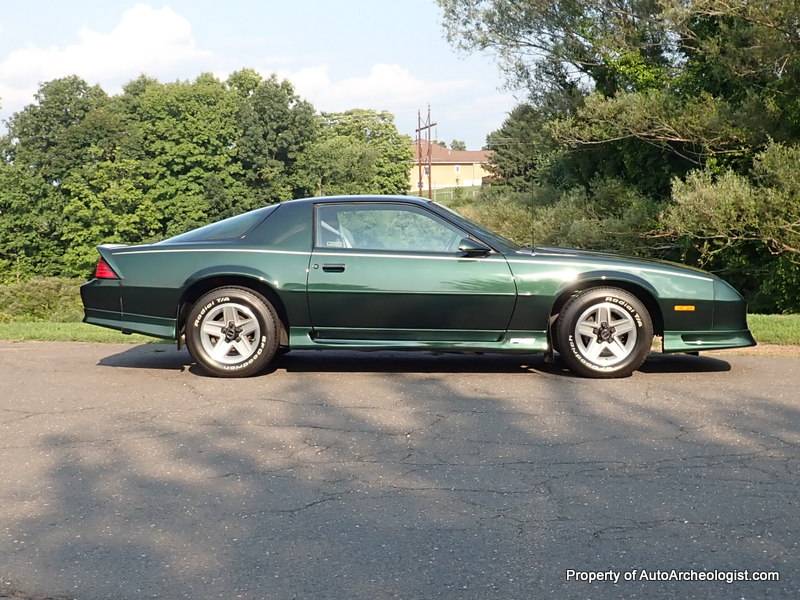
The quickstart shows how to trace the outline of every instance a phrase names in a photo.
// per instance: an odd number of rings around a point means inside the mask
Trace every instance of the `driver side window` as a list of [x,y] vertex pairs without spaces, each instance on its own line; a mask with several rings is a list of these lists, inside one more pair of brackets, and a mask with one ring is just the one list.
[[414,206],[398,204],[379,204],[360,203],[323,205],[317,206],[316,246],[320,248],[342,248],[364,250],[447,253],[456,251],[460,241],[466,234],[435,216]]

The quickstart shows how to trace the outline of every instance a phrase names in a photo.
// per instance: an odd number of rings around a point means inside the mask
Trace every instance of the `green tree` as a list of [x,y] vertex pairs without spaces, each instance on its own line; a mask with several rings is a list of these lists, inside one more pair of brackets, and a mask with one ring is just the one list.
[[298,97],[289,81],[280,81],[274,76],[268,79],[260,79],[254,72],[245,70],[232,74],[227,82],[239,96],[237,123],[239,132],[236,142],[237,154],[247,185],[254,193],[257,202],[264,204],[305,194],[309,191],[302,187],[304,178],[301,174],[298,159],[317,136],[317,122],[312,105]]
[[57,189],[45,182],[27,167],[4,163],[0,163],[0,271],[5,276],[17,276],[38,273],[44,275],[55,275],[61,272],[63,264],[62,256],[63,248],[59,238],[59,227],[62,221]]
[[97,258],[95,246],[101,243],[140,243],[157,238],[163,231],[162,214],[147,191],[147,183],[139,169],[140,163],[133,159],[122,159],[115,161],[108,161],[93,165],[79,166],[68,176],[63,185],[69,199],[64,211],[65,219],[60,238],[65,243],[64,264],[61,274],[79,276],[89,273]]
[[755,157],[753,170],[744,176],[729,168],[724,170],[714,167],[694,171],[684,180],[675,180],[673,193],[674,201],[665,209],[660,222],[661,236],[680,241],[684,259],[694,260],[707,267],[721,272],[746,293],[755,311],[800,311],[800,298],[797,293],[797,284],[800,280],[800,154],[800,147],[773,143]]
[[[238,103],[225,84],[210,75],[202,75],[192,82],[178,82],[163,84],[147,80],[130,92],[127,87],[120,100],[127,109],[126,120],[135,124],[136,156],[145,178],[145,193],[159,211],[162,234],[174,234],[229,214],[237,207],[246,210],[253,205],[252,197],[243,181],[243,168],[238,160],[236,143],[239,136],[237,123]],[[222,200],[211,192],[219,183],[228,191]],[[134,98],[124,97],[133,92]]]
[[406,194],[409,188],[408,170],[413,156],[410,137],[398,134],[392,113],[358,109],[340,113],[324,113],[321,117],[321,128],[319,141],[311,148],[305,159],[309,167],[305,175],[315,192],[343,193]]
[[540,101],[550,95],[572,96],[577,89],[596,89],[606,95],[643,83],[657,88],[667,75],[663,69],[670,47],[670,39],[660,20],[661,8],[658,0],[534,0],[523,2],[512,0],[436,0],[443,11],[443,22],[448,39],[457,46],[468,51],[494,50],[512,87],[528,89],[533,97]]
[[[494,49],[511,87],[528,91],[529,101],[512,112],[501,128],[489,136],[495,182],[483,198],[519,204],[521,197],[532,203],[545,230],[537,237],[546,239],[551,231],[563,243],[596,247],[595,231],[614,231],[614,222],[592,220],[591,215],[604,190],[617,188],[619,196],[640,198],[616,218],[644,245],[669,257],[705,264],[734,280],[763,309],[800,307],[784,294],[800,277],[796,261],[798,216],[791,176],[800,135],[800,106],[796,100],[800,87],[800,4],[783,0],[756,2],[717,0],[587,0],[519,3],[512,0],[441,0],[447,37],[456,45],[470,51]],[[615,246],[637,250],[619,231],[607,237]],[[654,213],[661,213],[661,223],[653,222]],[[662,237],[650,237],[655,229]]]
[[456,139],[451,140],[450,148],[453,150],[459,151],[463,151],[467,149],[466,144],[464,141]]
[[753,171],[749,178],[729,169],[719,174],[710,169],[691,172],[685,181],[676,180],[673,193],[675,201],[665,210],[662,221],[665,231],[673,236],[692,239],[705,261],[726,250],[755,242],[762,245],[773,254],[787,254],[800,262],[800,147],[774,143],[756,156]]
[[0,186],[0,259],[7,264],[24,265],[26,269],[45,274],[58,274],[64,266],[63,243],[60,239],[67,197],[62,188],[63,182],[74,165],[93,160],[114,145],[111,141],[118,132],[118,124],[103,111],[109,99],[99,87],[89,85],[78,77],[72,76],[47,82],[39,88],[34,102],[9,118],[7,133],[0,141],[4,166]]
[[43,83],[35,95],[35,101],[10,117],[8,121],[8,131],[3,145],[6,162],[27,165],[47,183],[56,186],[62,181],[73,165],[85,161],[87,149],[105,132],[89,127],[81,127],[88,115],[108,101],[106,94],[97,86],[91,86],[75,75]]
[[334,195],[363,193],[369,191],[374,178],[377,154],[364,140],[346,135],[333,135],[328,131],[322,134],[319,139],[310,146],[302,159],[304,175],[307,179],[306,187],[315,195]]
[[83,274],[96,257],[95,244],[109,241],[133,243],[162,237],[293,195],[296,156],[315,134],[313,108],[293,95],[290,85],[271,79],[265,81],[251,71],[239,71],[226,84],[207,74],[196,79],[165,84],[143,76],[127,84],[119,96],[110,97],[74,76],[42,84],[34,102],[10,118],[8,134],[1,138],[0,202],[0,265],[18,264],[42,274]]
[[515,190],[526,190],[541,180],[548,161],[557,147],[544,128],[546,117],[544,112],[529,104],[522,104],[514,108],[500,128],[487,136],[487,146],[491,151],[490,170],[495,178]]

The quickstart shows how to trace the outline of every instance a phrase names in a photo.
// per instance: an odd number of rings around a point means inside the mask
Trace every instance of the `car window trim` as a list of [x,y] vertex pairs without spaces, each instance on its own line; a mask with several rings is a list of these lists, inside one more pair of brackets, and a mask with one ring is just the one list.
[[425,255],[453,257],[458,257],[458,252],[445,252],[410,250],[399,250],[325,247],[317,245],[317,234],[318,208],[324,206],[357,206],[361,205],[382,206],[403,206],[417,209],[434,219],[444,223],[448,226],[455,229],[466,237],[474,238],[489,247],[493,253],[498,252],[492,245],[457,224],[430,210],[426,207],[412,202],[394,201],[389,202],[379,201],[346,201],[322,202],[315,203],[312,218],[312,251],[328,252],[341,252],[349,254],[363,253],[393,255]]
[[[280,203],[273,203],[217,221],[205,225],[159,241],[154,243],[161,244],[190,244],[211,243],[234,242],[239,240],[243,240],[270,217],[275,214],[280,206]],[[186,235],[204,227],[214,225],[228,219],[244,216],[251,212],[262,211],[263,209],[266,213],[256,223],[238,235],[218,238],[197,240],[171,241],[175,238]]]
[[238,238],[232,238],[242,240],[247,238],[251,234],[258,228],[268,219],[277,213],[281,206],[282,202],[276,202],[261,208],[268,208],[272,207],[272,210],[267,211],[267,214],[254,225]]

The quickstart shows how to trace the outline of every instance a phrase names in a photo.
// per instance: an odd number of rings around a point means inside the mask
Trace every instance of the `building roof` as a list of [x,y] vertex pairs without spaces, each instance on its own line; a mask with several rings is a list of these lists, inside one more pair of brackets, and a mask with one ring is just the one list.
[[[489,162],[489,151],[483,150],[452,150],[438,144],[432,142],[431,147],[431,160],[432,164],[470,164],[477,163],[484,164]],[[422,161],[426,161],[428,143],[423,141],[421,147]],[[418,151],[416,142],[414,142],[412,148],[414,155],[414,162],[419,163]]]

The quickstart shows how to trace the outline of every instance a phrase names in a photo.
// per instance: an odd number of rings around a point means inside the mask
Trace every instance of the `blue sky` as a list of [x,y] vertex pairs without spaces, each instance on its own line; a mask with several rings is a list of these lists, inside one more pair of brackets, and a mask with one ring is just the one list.
[[472,149],[483,145],[486,134],[499,126],[516,101],[512,93],[502,89],[503,82],[492,55],[465,55],[454,50],[444,39],[438,6],[431,0],[246,1],[174,0],[168,3],[87,0],[80,2],[33,0],[6,4],[0,18],[0,120],[31,101],[39,82],[74,72],[114,93],[127,81],[143,72],[163,80],[192,77],[207,70],[221,77],[245,65],[266,74],[274,72],[293,81],[298,91],[321,111],[333,111],[356,107],[392,110],[402,133],[413,134],[417,109],[430,102],[439,140],[464,139]]

